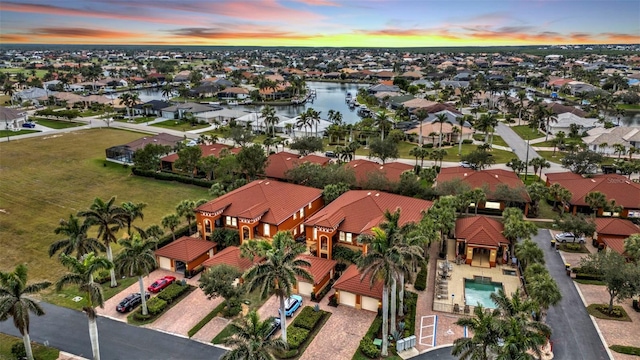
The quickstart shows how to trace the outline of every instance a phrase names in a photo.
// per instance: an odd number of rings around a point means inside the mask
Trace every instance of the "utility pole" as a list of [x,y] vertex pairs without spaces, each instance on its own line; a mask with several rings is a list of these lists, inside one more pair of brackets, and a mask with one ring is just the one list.
[[524,178],[525,183],[526,183],[528,176],[528,172],[529,162],[528,164],[529,158],[529,153],[530,143],[530,139],[527,139],[526,159],[525,162],[525,180]]

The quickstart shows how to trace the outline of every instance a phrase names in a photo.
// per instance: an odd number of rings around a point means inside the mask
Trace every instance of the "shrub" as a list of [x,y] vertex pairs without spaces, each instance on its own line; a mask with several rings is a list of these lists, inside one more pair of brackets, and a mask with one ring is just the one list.
[[164,289],[157,297],[169,303],[173,302],[177,298],[190,288],[177,283],[173,283]]
[[640,308],[639,301],[634,299],[632,303],[632,305],[633,309],[637,312],[640,312]]
[[133,318],[136,320],[140,322],[144,322],[148,320],[153,316],[149,314],[145,315],[144,315],[141,313],[141,309],[135,312],[134,311]]
[[382,327],[382,318],[381,316],[377,316],[374,320],[367,332],[365,336],[366,337],[372,339],[378,335],[379,334]]
[[313,330],[318,322],[324,314],[324,312],[316,311],[310,306],[306,306],[295,319],[292,323],[293,326],[299,327],[308,330]]
[[206,179],[194,178],[187,176],[170,173],[160,172],[145,170],[141,170],[134,167],[133,166],[132,171],[134,175],[146,177],[154,178],[158,180],[171,181],[175,181],[183,183],[209,188],[216,182],[212,181]]
[[14,343],[11,347],[11,353],[14,357],[14,358],[18,360],[25,359],[27,356],[25,347],[22,341]]
[[580,251],[582,248],[581,244],[572,243],[568,243],[564,245],[567,250],[574,251]]
[[334,282],[335,281],[331,278],[329,282],[318,294],[314,293],[311,294],[311,300],[317,302],[321,301],[326,294],[330,291]]
[[602,280],[602,275],[595,274],[581,273],[576,273],[576,279],[587,280],[598,280],[598,281]]
[[423,144],[423,146],[421,147],[426,148],[433,148],[434,144],[433,146],[433,143],[426,143],[428,144]]
[[288,359],[296,357],[298,354],[298,350],[296,349],[290,349],[288,350],[283,350],[275,353],[277,359]]
[[358,348],[362,353],[362,354],[371,359],[376,359],[380,356],[380,352],[378,348],[373,344],[373,340],[369,338],[366,337],[361,340]]
[[613,351],[624,354],[640,356],[640,348],[636,347],[628,346],[617,345],[613,345],[609,347]]
[[414,287],[416,290],[421,291],[425,290],[427,286],[427,277],[428,265],[425,261],[422,265],[420,270],[416,276]]
[[334,294],[329,297],[328,305],[330,306],[337,307],[338,305],[337,297],[336,298],[335,294]]
[[413,335],[415,331],[415,326],[416,308],[418,295],[412,292],[405,291],[405,300],[404,304],[406,308],[404,320],[405,325],[403,337],[407,337]]
[[154,315],[156,315],[162,312],[167,306],[167,302],[162,299],[158,297],[150,298],[147,302],[147,306],[149,314]]
[[305,329],[294,326],[289,326],[287,329],[287,342],[290,349],[298,349],[302,343],[306,340],[309,334],[309,331]]
[[232,299],[229,303],[229,307],[225,307],[222,311],[223,316],[227,318],[231,318],[234,317],[239,314],[242,310],[242,306],[240,301],[236,299]]
[[101,284],[103,284],[109,281],[110,281],[110,272],[107,270],[100,270],[94,277],[94,282]]
[[473,142],[473,140],[469,139],[465,139],[461,142],[464,144],[472,144]]

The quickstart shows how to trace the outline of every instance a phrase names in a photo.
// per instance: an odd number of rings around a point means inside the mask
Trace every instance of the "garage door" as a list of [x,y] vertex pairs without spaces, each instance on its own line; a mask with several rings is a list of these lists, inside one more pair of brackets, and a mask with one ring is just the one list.
[[162,269],[171,271],[172,270],[171,265],[171,259],[164,257],[159,257],[159,267]]
[[377,312],[378,310],[378,306],[379,300],[374,298],[362,296],[362,309]]
[[298,286],[299,294],[307,296],[310,296],[313,291],[313,285],[307,282],[304,282],[300,281],[299,283],[298,281]]
[[339,295],[339,300],[341,305],[342,304],[350,306],[355,307],[356,303],[356,295],[352,293],[341,291]]

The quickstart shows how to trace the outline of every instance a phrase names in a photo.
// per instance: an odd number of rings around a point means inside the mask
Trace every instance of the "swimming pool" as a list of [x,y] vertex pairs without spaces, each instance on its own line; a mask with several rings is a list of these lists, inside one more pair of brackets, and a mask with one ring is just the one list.
[[465,279],[465,305],[475,306],[479,303],[486,308],[496,308],[495,303],[491,299],[490,295],[493,293],[497,293],[500,289],[504,289],[502,283],[494,282],[478,279]]

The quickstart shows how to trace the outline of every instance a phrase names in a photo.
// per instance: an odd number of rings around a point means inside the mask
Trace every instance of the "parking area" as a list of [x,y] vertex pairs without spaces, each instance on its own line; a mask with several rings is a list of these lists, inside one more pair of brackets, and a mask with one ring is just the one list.
[[418,344],[429,347],[434,347],[436,338],[437,319],[437,315],[429,315],[425,316],[422,316],[420,320],[420,329],[418,339]]

